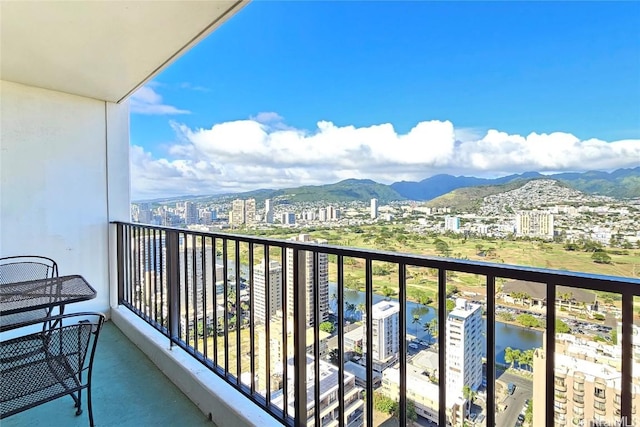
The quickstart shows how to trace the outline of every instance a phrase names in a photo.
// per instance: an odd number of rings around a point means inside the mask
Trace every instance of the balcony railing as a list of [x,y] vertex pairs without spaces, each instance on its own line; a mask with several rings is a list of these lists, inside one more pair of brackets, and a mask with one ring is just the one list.
[[[118,261],[118,301],[165,335],[172,345],[179,346],[285,425],[307,426],[307,414],[314,413],[311,425],[320,426],[322,409],[315,411],[312,402],[321,402],[320,380],[327,374],[320,343],[319,320],[324,320],[319,280],[325,273],[319,264],[327,260],[333,265],[336,288],[337,352],[333,374],[337,375],[337,420],[340,427],[353,424],[353,413],[348,414],[345,401],[345,340],[345,270],[348,260],[358,259],[363,266],[364,312],[372,313],[374,286],[373,266],[383,262],[396,270],[399,307],[399,337],[406,337],[412,325],[407,322],[407,283],[411,271],[420,268],[437,272],[437,295],[446,295],[448,275],[452,272],[481,276],[486,292],[486,402],[496,402],[496,279],[510,279],[537,282],[546,287],[546,326],[544,363],[546,372],[554,372],[556,306],[557,286],[618,293],[622,299],[620,416],[631,420],[632,396],[632,345],[633,297],[640,295],[640,279],[617,277],[379,251],[221,233],[214,233],[116,222]],[[439,425],[446,425],[451,409],[447,407],[446,298],[437,298],[438,367],[437,376]],[[363,396],[374,396],[374,373],[372,316],[365,316],[362,352],[366,374]],[[399,425],[407,425],[408,343],[400,338],[398,348],[399,392]],[[545,425],[554,425],[558,415],[554,413],[554,384],[553,380],[545,382]],[[364,423],[373,427],[373,399],[363,399]],[[495,425],[496,414],[492,406],[487,408],[486,425]],[[269,284],[273,273],[281,282],[276,291]],[[273,298],[279,299],[278,310],[271,311]],[[281,319],[277,327],[272,326],[271,317]],[[313,331],[309,343],[306,328],[310,325]],[[270,265],[275,258],[279,265]],[[258,268],[262,259],[268,260]]]

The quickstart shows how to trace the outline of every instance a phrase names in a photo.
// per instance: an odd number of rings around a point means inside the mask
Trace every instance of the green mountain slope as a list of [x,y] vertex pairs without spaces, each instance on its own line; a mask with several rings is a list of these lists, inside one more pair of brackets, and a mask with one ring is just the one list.
[[348,179],[334,184],[315,186],[305,186],[296,188],[281,190],[281,196],[292,202],[304,202],[323,201],[330,202],[366,201],[372,198],[377,198],[381,204],[405,199],[389,186],[369,180]]

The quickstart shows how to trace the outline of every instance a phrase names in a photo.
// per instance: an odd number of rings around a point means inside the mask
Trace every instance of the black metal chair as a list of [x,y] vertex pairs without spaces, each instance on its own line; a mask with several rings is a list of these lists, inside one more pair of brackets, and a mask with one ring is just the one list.
[[[0,286],[8,285],[17,282],[24,282],[34,280],[45,279],[58,277],[58,267],[56,262],[50,258],[39,256],[12,256],[0,258]],[[25,313],[15,314],[3,317],[2,321],[3,325],[16,325],[27,322],[39,318],[46,318],[53,314],[50,309],[42,309],[40,310],[35,310]]]
[[[90,427],[94,426],[91,395],[91,379],[96,346],[100,331],[104,321],[104,315],[97,313],[78,313],[54,316],[50,319],[55,322],[57,327],[0,342],[0,420],[39,405],[70,394],[75,402],[76,415],[82,414],[82,390],[87,389],[89,420]],[[38,324],[38,320],[31,323]]]
[[0,258],[0,286],[9,283],[40,279],[44,279],[58,276],[58,267],[56,262],[50,258],[39,256],[12,256]]

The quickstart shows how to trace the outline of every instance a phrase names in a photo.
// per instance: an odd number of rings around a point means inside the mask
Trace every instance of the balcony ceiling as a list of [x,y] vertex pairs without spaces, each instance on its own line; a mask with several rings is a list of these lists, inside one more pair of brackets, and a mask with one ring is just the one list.
[[112,102],[121,101],[247,4],[247,0],[225,1],[58,1],[42,2],[1,0],[0,5],[0,78],[4,80]]

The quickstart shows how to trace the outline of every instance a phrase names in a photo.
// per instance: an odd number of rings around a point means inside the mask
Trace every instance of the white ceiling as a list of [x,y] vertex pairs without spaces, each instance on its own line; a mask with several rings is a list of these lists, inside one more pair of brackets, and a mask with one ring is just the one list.
[[93,1],[13,1],[1,0],[0,5],[0,79],[112,102],[121,101],[247,4],[247,0],[225,1]]

